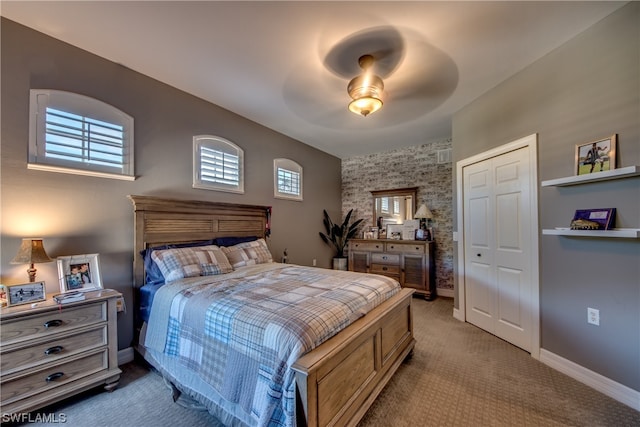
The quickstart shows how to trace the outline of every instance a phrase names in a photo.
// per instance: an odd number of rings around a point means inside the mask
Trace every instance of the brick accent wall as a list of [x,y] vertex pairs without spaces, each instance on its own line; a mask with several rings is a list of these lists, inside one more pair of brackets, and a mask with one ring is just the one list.
[[433,214],[434,218],[430,223],[434,230],[436,275],[437,288],[453,291],[453,259],[452,166],[452,162],[437,164],[437,151],[452,148],[452,139],[447,139],[417,146],[398,149],[386,152],[348,158],[342,160],[342,205],[343,217],[350,209],[354,209],[353,219],[365,218],[364,226],[373,226],[373,199],[370,192],[374,190],[384,190],[397,188],[418,187],[416,208],[425,203]]

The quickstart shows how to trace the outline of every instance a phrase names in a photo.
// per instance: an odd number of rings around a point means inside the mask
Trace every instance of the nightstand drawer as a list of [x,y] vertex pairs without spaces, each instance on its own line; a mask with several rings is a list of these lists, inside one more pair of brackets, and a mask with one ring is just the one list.
[[376,264],[372,263],[370,271],[375,274],[380,274],[394,276],[398,276],[400,273],[400,265],[394,265]]
[[379,253],[375,253],[371,255],[371,259],[373,263],[386,264],[391,264],[400,265],[400,255],[398,254]]
[[97,304],[85,305],[78,307],[64,307],[60,310],[51,311],[47,313],[8,320],[3,322],[0,334],[1,341],[3,346],[16,342],[32,339],[97,323],[107,321],[106,301]]
[[105,347],[103,351],[72,360],[58,365],[51,366],[41,370],[35,371],[23,376],[17,376],[9,380],[3,380],[1,386],[1,401],[4,406],[28,397],[63,385],[104,370],[108,369],[108,351]]
[[14,350],[5,351],[1,354],[0,367],[3,377],[14,372],[41,364],[53,362],[59,359],[107,345],[108,341],[107,334],[107,324],[78,333],[71,335],[60,334],[55,339],[46,341],[27,347],[21,346]]

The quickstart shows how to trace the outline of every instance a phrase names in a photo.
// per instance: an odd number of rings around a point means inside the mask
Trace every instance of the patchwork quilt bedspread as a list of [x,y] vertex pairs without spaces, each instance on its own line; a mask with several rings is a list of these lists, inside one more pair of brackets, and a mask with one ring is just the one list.
[[181,365],[194,372],[204,381],[211,385],[224,399],[237,405],[261,426],[291,426],[295,424],[295,395],[294,372],[289,368],[300,356],[316,347],[396,293],[400,290],[398,282],[383,276],[274,263],[269,263],[241,268],[229,274],[184,279],[163,286],[155,296],[144,345],[149,348],[178,359]]

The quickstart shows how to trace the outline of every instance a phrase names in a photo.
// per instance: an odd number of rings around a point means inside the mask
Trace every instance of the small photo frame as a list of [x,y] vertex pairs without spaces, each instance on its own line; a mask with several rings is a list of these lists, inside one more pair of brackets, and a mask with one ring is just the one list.
[[616,208],[602,208],[598,209],[590,209],[576,210],[573,220],[571,222],[570,228],[576,230],[609,230],[614,228]]
[[99,268],[98,254],[83,254],[85,255],[63,256],[57,258],[58,271],[60,287],[61,292],[79,291],[83,292],[103,288]]
[[8,306],[12,306],[42,301],[46,301],[46,292],[45,281],[33,282],[15,285],[10,285],[6,286],[6,294]]
[[5,307],[8,305],[7,296],[7,290],[5,285],[1,284],[0,285],[0,307]]
[[408,227],[404,226],[402,230],[402,240],[414,240],[415,236],[415,233],[416,229],[412,227]]
[[612,170],[616,168],[616,151],[617,133],[609,137],[576,146],[575,163],[576,175],[581,175]]
[[401,224],[388,224],[387,227],[386,235],[387,239],[396,240],[401,240],[403,227]]

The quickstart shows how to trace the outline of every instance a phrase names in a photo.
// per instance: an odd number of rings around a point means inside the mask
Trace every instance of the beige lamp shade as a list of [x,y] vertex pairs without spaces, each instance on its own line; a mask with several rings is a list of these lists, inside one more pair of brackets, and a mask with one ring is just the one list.
[[35,281],[36,270],[33,265],[36,263],[44,263],[54,261],[46,253],[44,248],[42,239],[26,238],[22,240],[21,245],[15,258],[11,262],[11,264],[28,264],[31,266],[27,271],[31,282]]
[[425,204],[422,204],[416,212],[414,216],[414,219],[432,219],[433,217],[432,213]]

